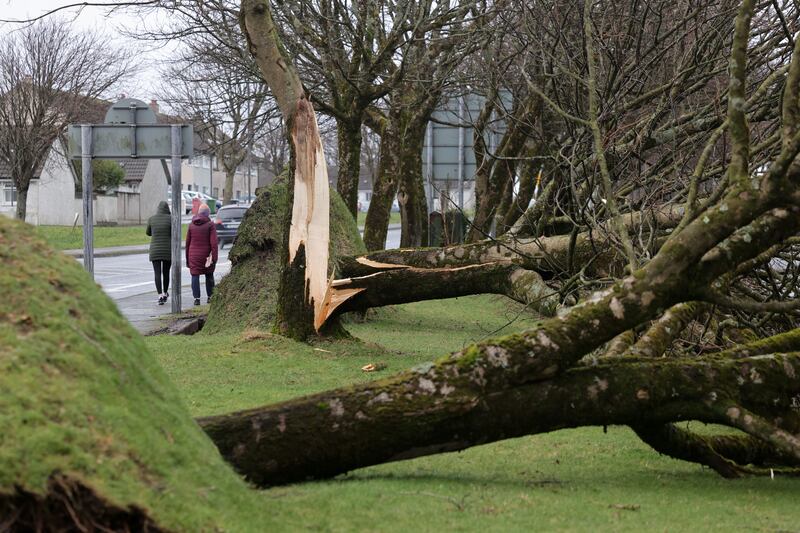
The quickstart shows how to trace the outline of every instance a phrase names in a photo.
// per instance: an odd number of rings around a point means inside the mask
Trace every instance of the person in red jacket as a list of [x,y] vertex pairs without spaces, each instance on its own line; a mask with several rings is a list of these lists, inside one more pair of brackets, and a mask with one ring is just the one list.
[[210,303],[214,288],[214,272],[218,257],[218,242],[216,229],[209,216],[210,210],[206,204],[202,204],[198,210],[198,214],[194,216],[188,229],[185,248],[186,262],[191,274],[191,285],[194,298],[194,305],[200,305],[200,282],[199,278],[201,274],[205,275],[205,284],[208,301]]

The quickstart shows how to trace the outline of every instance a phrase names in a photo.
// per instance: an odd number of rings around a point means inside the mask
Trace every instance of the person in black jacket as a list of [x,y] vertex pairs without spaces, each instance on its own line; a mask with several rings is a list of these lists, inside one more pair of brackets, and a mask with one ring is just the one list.
[[169,296],[168,292],[169,286],[171,262],[171,216],[169,207],[166,201],[160,201],[156,214],[149,218],[146,230],[146,234],[151,237],[149,253],[149,258],[153,265],[156,289],[158,294],[158,305],[164,305]]

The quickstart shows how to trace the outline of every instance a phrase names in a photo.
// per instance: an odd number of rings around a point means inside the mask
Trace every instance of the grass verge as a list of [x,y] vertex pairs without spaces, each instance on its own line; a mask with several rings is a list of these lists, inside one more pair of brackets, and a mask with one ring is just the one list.
[[[365,224],[366,218],[367,213],[359,211],[357,214],[357,222],[359,228],[363,228]],[[390,214],[389,224],[400,224],[401,222],[400,213],[392,211]]]
[[[275,519],[287,530],[364,531],[518,531],[545,530],[590,531],[658,531],[797,530],[800,513],[795,503],[799,481],[778,478],[728,481],[699,466],[659,456],[623,427],[590,427],[510,440],[452,453],[365,468],[329,481],[299,484],[262,491],[265,502],[281,502],[274,507]],[[518,308],[497,297],[483,296],[412,304],[379,310],[368,323],[347,325],[351,332],[365,341],[307,346],[254,330],[234,335],[199,335],[192,337],[152,337],[146,341],[178,388],[195,416],[246,408],[386,375],[461,348],[486,336],[528,328],[534,322]],[[368,362],[385,362],[387,369],[367,375],[359,369]]]
[[[138,226],[95,226],[94,231],[94,248],[101,248],[132,245],[149,244],[151,238],[145,234],[146,225]],[[58,250],[79,249],[83,247],[83,235],[81,226],[72,227],[68,226],[37,226],[36,231],[38,235],[45,239],[50,246]],[[182,233],[184,240],[188,225],[182,225]]]

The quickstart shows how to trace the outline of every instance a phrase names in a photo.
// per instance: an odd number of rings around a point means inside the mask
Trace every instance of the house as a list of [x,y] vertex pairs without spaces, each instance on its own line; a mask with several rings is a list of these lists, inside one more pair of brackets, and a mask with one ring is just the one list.
[[[93,209],[96,225],[143,225],[155,212],[160,201],[169,199],[169,166],[167,161],[128,158],[116,160],[125,172],[123,184],[105,194],[95,194]],[[41,168],[37,168],[28,190],[26,221],[34,225],[82,225],[82,198],[80,190],[80,178],[67,155],[64,139],[55,139]],[[195,157],[182,161],[182,183],[185,190],[199,191],[221,199],[226,176],[210,155],[210,148],[196,135],[194,143]],[[15,217],[17,197],[9,167],[0,162],[0,215]],[[258,172],[255,165],[251,169],[249,180],[244,168],[237,171],[234,178],[233,197],[239,200],[254,192],[259,183]],[[76,123],[102,123],[106,112],[113,102],[94,99]],[[177,123],[186,121],[178,117],[162,114],[155,99],[149,105],[156,113],[159,123]]]
[[[124,182],[115,190],[104,194],[95,194],[93,208],[96,225],[141,225],[154,213],[159,202],[166,197],[167,181],[163,166],[158,160],[121,159],[116,161],[125,172]],[[82,225],[82,199],[79,183],[80,177],[76,174],[74,165],[65,155],[65,150],[53,147],[49,152],[43,165],[35,172],[28,191],[26,221],[34,225]],[[17,197],[8,167],[0,162],[0,214],[12,217],[15,215]]]

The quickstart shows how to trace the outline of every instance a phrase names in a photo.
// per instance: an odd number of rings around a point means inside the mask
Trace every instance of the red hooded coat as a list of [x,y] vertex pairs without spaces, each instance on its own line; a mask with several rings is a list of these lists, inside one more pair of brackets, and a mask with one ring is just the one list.
[[[218,257],[218,243],[217,234],[215,226],[207,215],[196,215],[189,226],[187,234],[185,251],[186,257],[186,263],[189,268],[191,275],[209,274],[214,272]],[[209,255],[213,258],[210,266],[206,268],[206,261]]]

